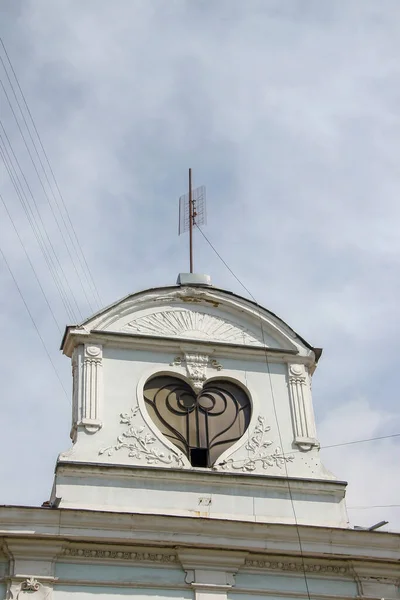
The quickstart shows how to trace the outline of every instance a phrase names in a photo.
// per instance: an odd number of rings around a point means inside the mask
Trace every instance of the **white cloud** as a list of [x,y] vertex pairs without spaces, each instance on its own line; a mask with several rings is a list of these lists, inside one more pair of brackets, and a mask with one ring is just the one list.
[[[353,0],[344,6],[335,3],[219,0],[215,2],[120,1],[118,12],[109,1],[36,1],[5,4],[2,33],[55,171],[105,305],[133,290],[174,282],[177,272],[187,269],[186,240],[177,236],[177,197],[186,190],[187,167],[193,166],[196,184],[205,183],[209,192],[207,235],[257,299],[325,351],[314,382],[315,407],[322,426],[322,437],[337,443],[352,417],[347,439],[369,436],[371,418],[379,432],[389,431],[398,418],[396,359],[400,322],[397,309],[399,256],[400,178],[397,165],[400,146],[398,66],[400,11],[398,2],[389,0],[382,5],[363,0]],[[0,268],[2,349],[0,357],[4,424],[3,448],[13,448],[3,463],[8,483],[1,495],[5,502],[37,503],[48,497],[55,455],[68,445],[69,409],[7,272]],[[396,503],[399,491],[389,487],[395,441],[353,448],[349,461],[342,450],[331,449],[336,475],[359,482],[348,487],[351,503],[362,501],[351,488],[375,492],[376,486],[368,474],[361,483],[359,473],[383,473],[386,501],[373,503]],[[68,390],[70,386],[69,362],[58,355],[59,336],[5,215],[1,211],[0,234],[4,248]],[[46,203],[3,97],[0,112],[41,206],[42,215],[85,314],[89,313]],[[64,310],[5,172],[1,180],[3,192],[58,317],[66,321]],[[198,235],[194,262],[199,270],[211,273],[217,285],[244,292]],[[24,481],[12,474],[25,471]],[[361,396],[365,404],[353,404]]]
[[[393,530],[400,530],[400,479],[396,476],[400,459],[400,438],[393,438],[330,448],[321,451],[324,464],[341,479],[349,483],[346,497],[350,522],[352,525],[371,526],[384,519],[390,522],[384,529]],[[368,439],[400,432],[400,414],[386,411],[377,404],[373,407],[364,399],[341,404],[329,410],[326,416],[319,425],[319,433],[322,446],[356,440]],[[399,504],[399,506],[390,508],[383,505]],[[377,508],[361,508],[359,507],[376,507]]]

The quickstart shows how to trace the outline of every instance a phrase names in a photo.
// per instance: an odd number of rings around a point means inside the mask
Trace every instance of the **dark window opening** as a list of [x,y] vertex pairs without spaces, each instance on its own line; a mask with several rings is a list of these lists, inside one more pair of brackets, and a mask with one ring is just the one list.
[[144,389],[144,399],[150,416],[161,432],[187,456],[193,467],[208,468],[215,464],[221,454],[242,437],[249,425],[251,414],[251,402],[245,391],[233,382],[220,379],[206,382],[200,391],[194,389],[186,382],[176,377],[161,375],[150,378],[146,383]]
[[190,448],[190,462],[193,467],[200,467],[207,468],[209,465],[209,451],[205,448]]

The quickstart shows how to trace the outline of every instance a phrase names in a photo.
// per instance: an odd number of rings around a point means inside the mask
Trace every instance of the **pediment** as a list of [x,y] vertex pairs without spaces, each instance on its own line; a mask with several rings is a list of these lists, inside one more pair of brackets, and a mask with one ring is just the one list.
[[244,327],[227,319],[204,312],[183,308],[178,308],[167,310],[163,310],[134,318],[120,330],[126,333],[165,337],[176,337],[194,340],[202,340],[233,344],[256,346],[263,346],[262,339]]
[[95,331],[97,336],[102,332],[146,337],[221,343],[229,345],[258,348],[262,347],[278,350],[298,353],[306,357],[315,350],[277,316],[253,302],[229,292],[211,287],[186,287],[172,286],[143,291],[126,297],[96,314],[76,328],[69,328],[63,342],[63,350],[70,335],[87,335]]

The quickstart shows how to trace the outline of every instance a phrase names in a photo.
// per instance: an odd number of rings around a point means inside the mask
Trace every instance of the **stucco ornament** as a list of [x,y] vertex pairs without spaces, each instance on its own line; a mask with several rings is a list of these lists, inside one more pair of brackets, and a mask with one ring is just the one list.
[[257,420],[257,424],[254,429],[248,442],[246,443],[245,448],[249,453],[248,457],[241,459],[233,459],[231,458],[216,465],[216,468],[240,470],[244,472],[250,472],[255,471],[257,467],[258,462],[264,470],[275,466],[282,468],[286,463],[294,460],[294,455],[285,455],[282,451],[280,447],[276,447],[272,453],[268,449],[274,443],[266,437],[271,428],[266,423],[265,417],[259,416]]
[[24,581],[21,585],[21,590],[35,592],[35,591],[39,591],[40,587],[40,583],[33,577],[31,577]]
[[128,449],[128,457],[144,461],[151,466],[158,463],[179,467],[183,467],[183,461],[181,455],[172,451],[167,453],[154,445],[157,440],[152,433],[150,433],[144,425],[137,426],[136,422],[139,411],[139,406],[131,409],[131,413],[121,413],[120,418],[120,423],[127,425],[127,429],[117,438],[117,443],[99,450],[99,455],[106,454],[111,457],[115,452],[124,449]]
[[192,383],[195,390],[201,390],[207,378],[207,367],[209,360],[209,356],[202,354],[190,354],[186,353],[185,358],[187,373],[189,378]]
[[207,379],[207,368],[210,367],[220,372],[223,368],[222,364],[216,359],[211,359],[207,354],[193,353],[184,353],[184,357],[178,355],[170,364],[170,366],[176,366],[181,367],[186,366],[186,374],[192,385],[195,390],[200,391]]
[[121,331],[132,334],[147,335],[162,337],[177,337],[193,339],[211,340],[228,343],[255,346],[263,345],[259,336],[239,325],[226,319],[203,312],[179,308],[171,310],[165,310],[138,317],[125,325]]
[[22,599],[32,595],[39,600],[46,600],[51,596],[51,591],[48,586],[43,586],[36,578],[32,576],[21,582],[16,585],[14,583],[11,588],[9,597],[16,600],[22,600]]

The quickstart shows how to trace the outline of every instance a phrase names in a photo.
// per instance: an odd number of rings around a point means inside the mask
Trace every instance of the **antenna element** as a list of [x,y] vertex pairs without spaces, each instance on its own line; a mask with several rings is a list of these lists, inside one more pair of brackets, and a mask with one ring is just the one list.
[[179,198],[179,236],[189,230],[189,249],[190,273],[193,273],[193,226],[206,224],[206,190],[205,186],[201,186],[192,190],[192,169],[189,167],[189,192]]

